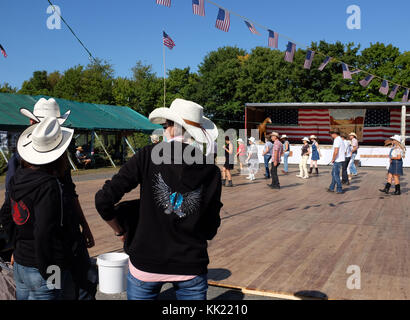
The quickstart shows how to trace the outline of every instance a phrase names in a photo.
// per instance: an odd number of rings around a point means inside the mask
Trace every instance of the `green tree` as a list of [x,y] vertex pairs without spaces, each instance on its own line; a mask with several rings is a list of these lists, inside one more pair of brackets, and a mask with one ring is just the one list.
[[50,83],[48,77],[47,71],[35,71],[30,79],[26,81],[24,81],[21,89],[19,92],[20,94],[35,95],[50,95],[52,92],[52,88]]

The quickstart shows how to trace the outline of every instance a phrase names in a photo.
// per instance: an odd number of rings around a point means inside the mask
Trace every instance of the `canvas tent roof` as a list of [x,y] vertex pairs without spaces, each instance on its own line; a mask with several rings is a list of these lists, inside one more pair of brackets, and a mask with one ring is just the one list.
[[[151,132],[156,129],[161,128],[161,126],[152,124],[146,117],[128,107],[120,106],[115,106],[78,102],[56,98],[62,114],[71,109],[70,117],[63,125],[71,128],[89,131],[93,130],[110,131],[132,131]],[[34,96],[4,93],[0,93],[0,130],[8,131],[15,130],[20,130],[28,126],[28,119],[19,112],[19,108],[26,108],[32,111],[36,102],[42,97],[50,98],[46,96]]]

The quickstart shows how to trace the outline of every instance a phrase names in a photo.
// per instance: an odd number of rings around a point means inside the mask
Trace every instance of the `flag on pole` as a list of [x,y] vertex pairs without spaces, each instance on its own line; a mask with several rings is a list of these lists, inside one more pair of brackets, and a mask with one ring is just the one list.
[[1,44],[0,45],[0,50],[2,54],[5,58],[7,58],[7,54],[5,50]]
[[380,88],[379,91],[382,94],[387,95],[389,91],[389,85],[387,80],[383,80]]
[[310,69],[315,55],[315,52],[310,50],[308,50],[307,53],[305,60],[304,67],[306,69]]
[[268,42],[268,46],[272,48],[278,48],[278,37],[279,37],[278,33],[275,32],[271,30],[268,30],[269,35]]
[[244,21],[246,25],[250,31],[252,33],[257,35],[261,35],[260,34],[256,29],[253,24],[247,21]]
[[332,57],[327,56],[320,66],[319,66],[318,70],[323,71],[326,66],[328,65],[332,58]]
[[174,46],[175,48],[175,44],[174,42],[164,30],[163,32],[163,44],[171,50],[172,50]]
[[346,79],[352,79],[351,73],[349,69],[349,66],[347,64],[343,63],[342,62],[343,78]]
[[192,0],[192,4],[193,12],[194,15],[205,16],[205,0]]
[[405,90],[402,100],[402,102],[408,102],[409,98],[409,89],[407,88],[405,88]]
[[156,3],[159,5],[161,5],[169,7],[171,6],[171,0],[156,0]]
[[374,76],[372,75],[367,75],[363,80],[359,81],[360,85],[364,86],[362,87],[367,87],[371,82],[374,78]]
[[390,91],[389,98],[394,99],[396,95],[399,88],[399,86],[398,85],[394,85],[391,92]]
[[292,43],[293,42],[288,42],[286,51],[284,60],[288,62],[293,63],[293,61],[296,49],[296,44]]
[[230,27],[230,16],[229,12],[225,10],[220,8],[218,14],[215,27],[225,32],[228,32]]

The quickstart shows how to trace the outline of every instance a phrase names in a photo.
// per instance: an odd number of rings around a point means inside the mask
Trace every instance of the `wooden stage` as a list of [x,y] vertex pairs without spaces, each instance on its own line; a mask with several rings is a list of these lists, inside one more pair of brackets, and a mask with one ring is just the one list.
[[[254,293],[294,298],[306,295],[331,299],[410,299],[410,227],[408,186],[404,178],[402,185],[403,195],[398,197],[384,195],[378,191],[385,179],[386,170],[360,168],[359,175],[342,195],[326,193],[325,189],[330,182],[330,167],[322,167],[320,176],[304,180],[296,178],[297,168],[291,166],[291,174],[279,177],[283,188],[279,191],[269,189],[266,185],[268,181],[262,178],[262,168],[253,184],[240,175],[234,176],[235,188],[223,188],[222,224],[217,236],[209,245],[210,261],[210,284],[237,288]],[[104,252],[121,250],[121,244],[94,210],[94,195],[106,179],[99,179],[77,181],[77,188],[83,208],[95,236],[96,246],[89,251],[94,256]],[[348,289],[346,284],[350,275],[346,269],[352,265],[359,266],[361,271],[361,289]],[[134,190],[126,199],[136,198],[137,194]]]

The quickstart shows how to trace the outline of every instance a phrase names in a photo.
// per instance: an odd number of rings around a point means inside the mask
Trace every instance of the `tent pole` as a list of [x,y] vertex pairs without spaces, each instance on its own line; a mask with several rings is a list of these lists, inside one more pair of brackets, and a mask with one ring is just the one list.
[[8,160],[4,153],[3,149],[1,148],[3,147],[0,147],[0,151],[7,164],[8,164]]
[[133,154],[136,154],[135,150],[133,148],[128,140],[126,136],[123,137],[129,148],[132,150]]
[[71,158],[70,154],[67,153],[68,159],[73,170],[76,171],[78,170],[75,166]]
[[111,157],[105,148],[103,143],[102,142],[99,138],[96,132],[95,131],[93,132],[96,138],[100,144],[110,161],[114,168],[116,168],[116,166]]

